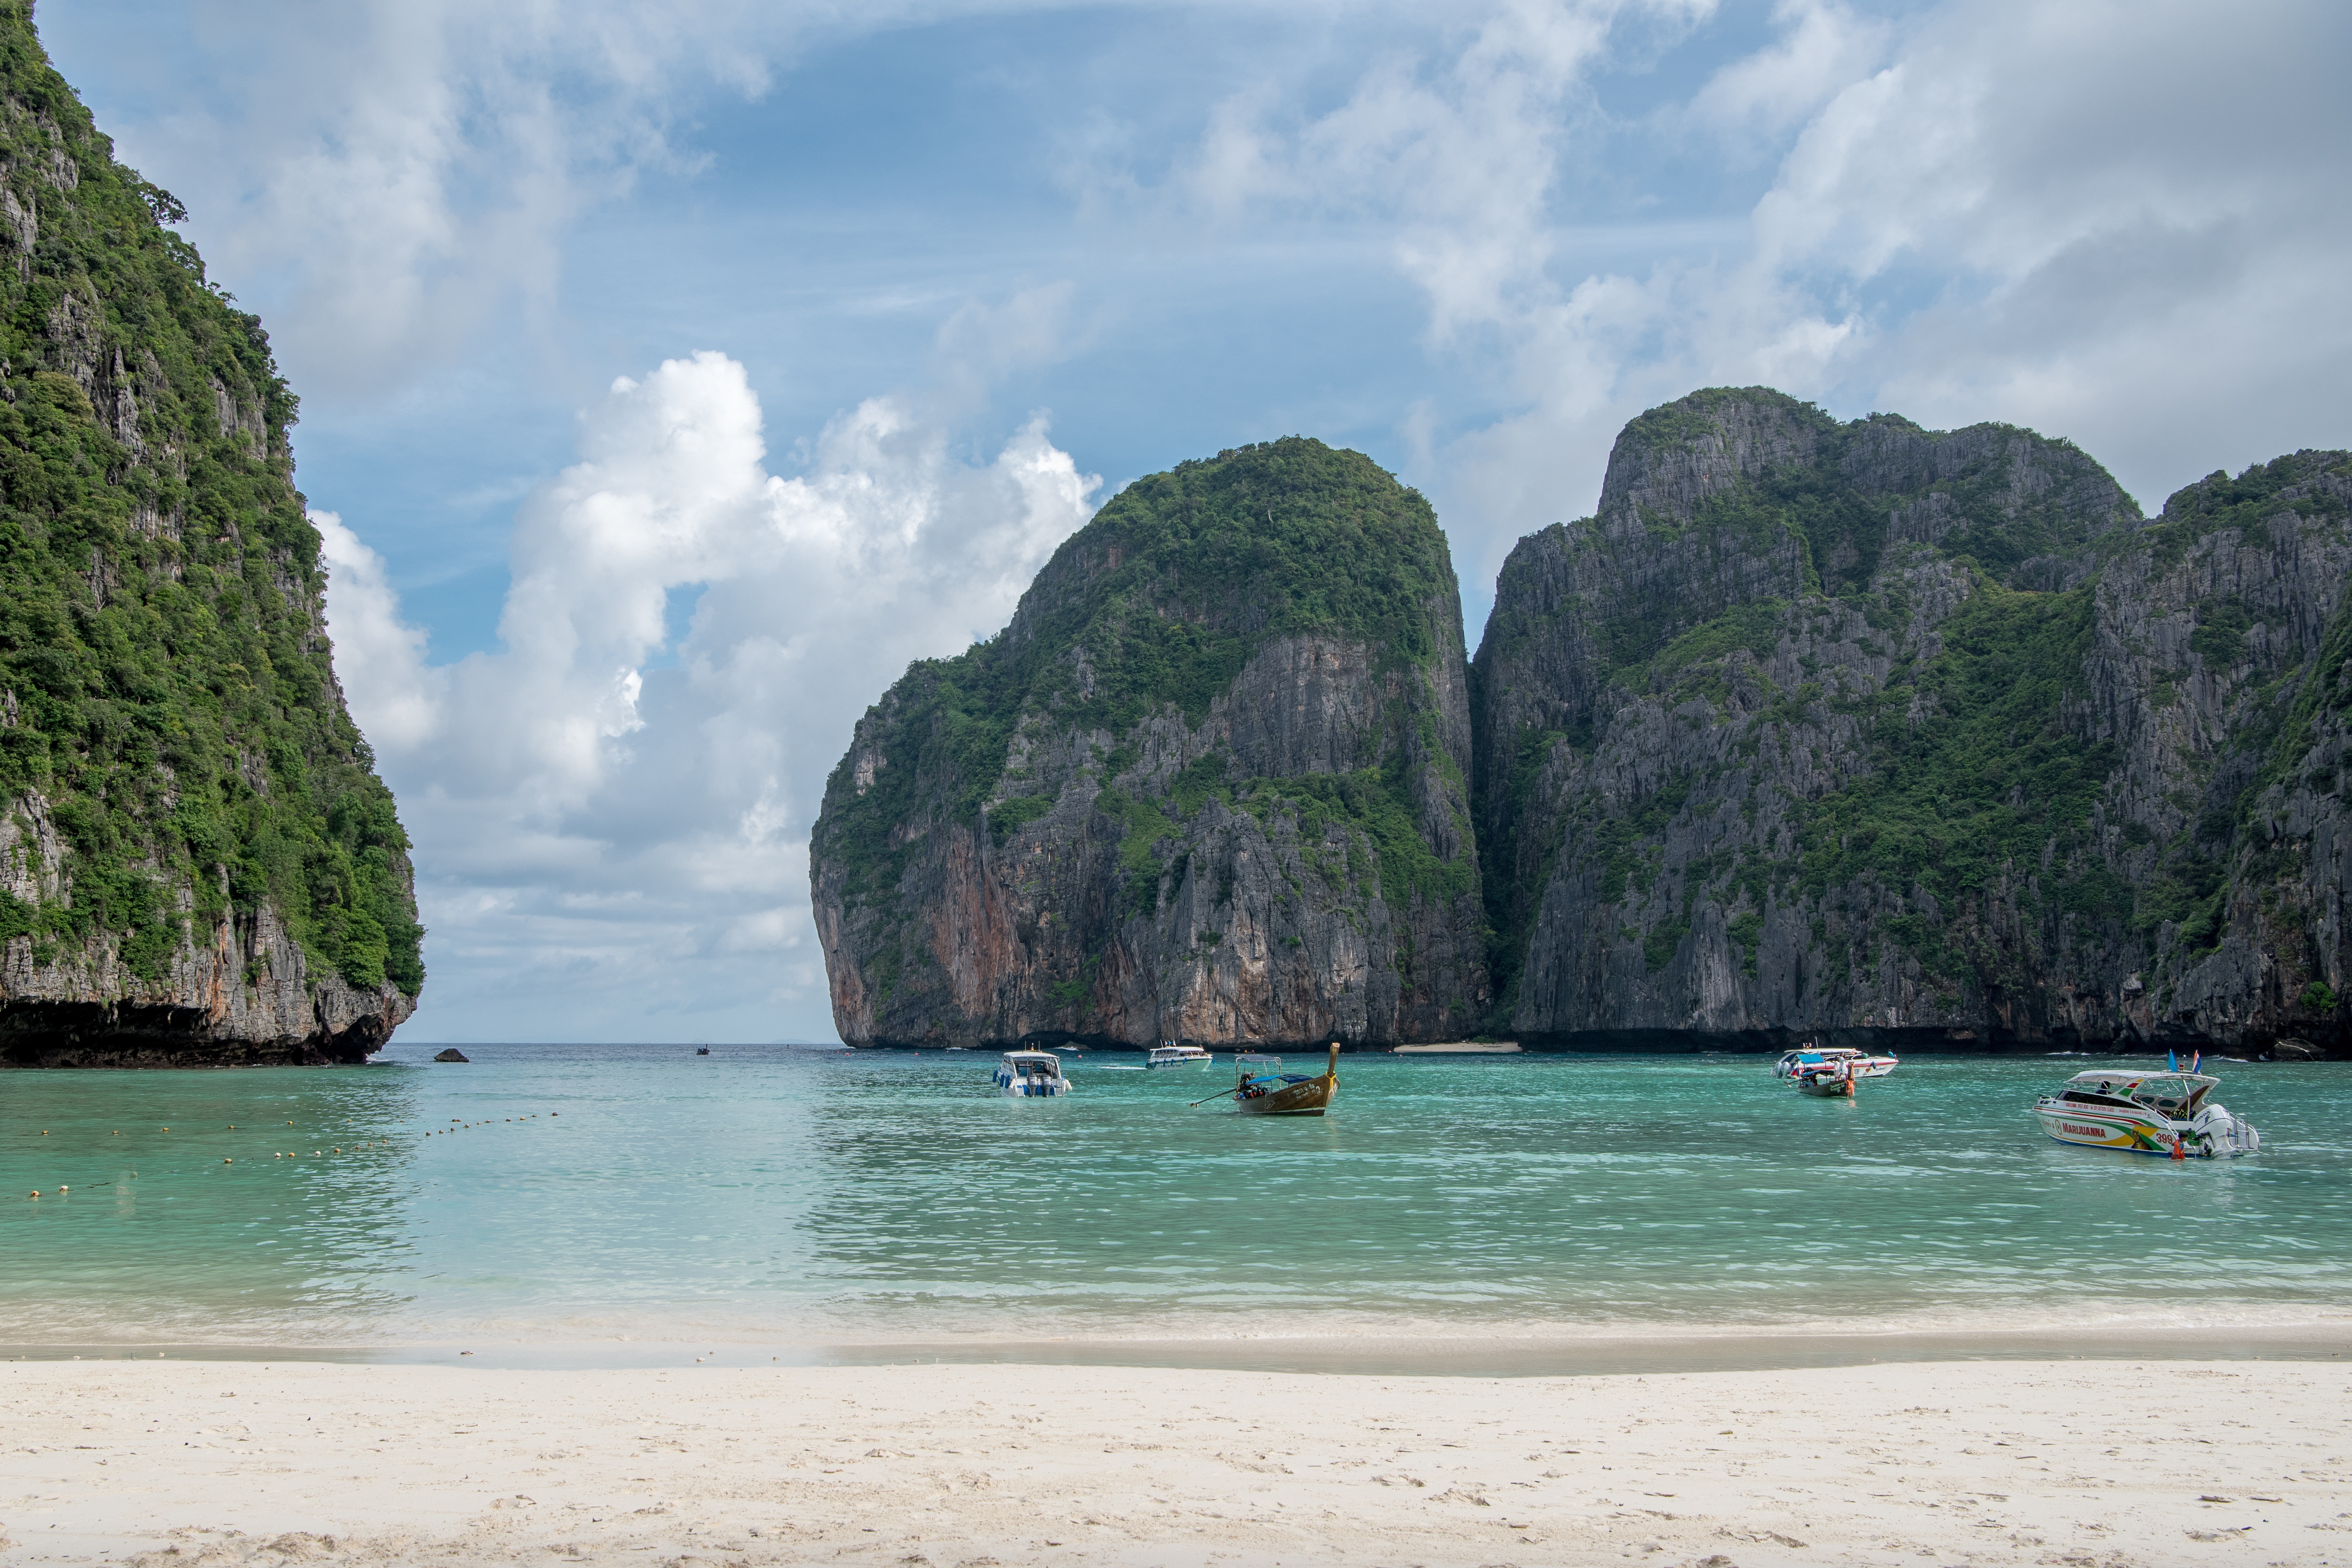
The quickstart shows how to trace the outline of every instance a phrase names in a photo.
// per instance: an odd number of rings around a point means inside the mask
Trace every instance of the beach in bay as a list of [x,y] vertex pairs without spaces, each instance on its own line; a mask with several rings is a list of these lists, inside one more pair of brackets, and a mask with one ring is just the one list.
[[25,1192],[5,1209],[0,1366],[12,1448],[0,1467],[0,1563],[443,1561],[1023,1563],[2119,1563],[2336,1561],[2352,1316],[2352,1191],[2336,1136],[2352,1070],[2224,1063],[2224,1093],[2265,1131],[2263,1157],[2184,1165],[2050,1144],[2020,1109],[2077,1058],[1921,1058],[1847,1104],[1797,1097],[1756,1058],[1349,1057],[1331,1117],[1275,1125],[1189,1106],[1223,1079],[1074,1056],[1066,1100],[1021,1104],[989,1094],[984,1055],[485,1047],[447,1066],[415,1047],[367,1069],[38,1076],[12,1080],[7,1173]]

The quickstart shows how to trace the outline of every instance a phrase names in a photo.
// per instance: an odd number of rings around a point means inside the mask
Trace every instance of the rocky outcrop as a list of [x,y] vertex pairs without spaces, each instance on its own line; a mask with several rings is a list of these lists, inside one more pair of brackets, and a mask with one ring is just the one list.
[[1297,438],[1239,449],[1130,485],[1048,563],[1003,635],[960,658],[918,665],[866,715],[829,784],[812,843],[812,891],[841,1037],[850,1044],[982,1045],[1072,1040],[1140,1047],[1171,1037],[1217,1043],[1392,1042],[1452,1037],[1474,1024],[1487,1005],[1475,837],[1469,817],[1470,717],[1456,585],[1443,536],[1424,502],[1359,455]]
[[1701,393],[1637,419],[1618,440],[1597,515],[1523,539],[1498,579],[1496,605],[1475,664],[1477,817],[1493,931],[1498,1024],[1528,1041],[1566,1046],[1772,1044],[1808,1033],[1974,1047],[2173,1041],[2261,1048],[2278,1037],[2342,1043],[2347,840],[2342,811],[2347,579],[2352,579],[2352,458],[2312,452],[2187,489],[2149,521],[2094,461],[2069,445],[2002,426],[1932,433],[1889,416],[1843,426],[1782,395],[1752,389]]
[[186,216],[177,202],[119,164],[69,88],[46,64],[23,0],[0,3],[0,292],[14,327],[0,365],[0,1064],[46,1066],[330,1062],[363,1060],[412,1013],[423,975],[406,837],[333,678],[317,538],[294,486],[287,434],[295,410],[259,323],[205,281],[202,258],[168,227]]

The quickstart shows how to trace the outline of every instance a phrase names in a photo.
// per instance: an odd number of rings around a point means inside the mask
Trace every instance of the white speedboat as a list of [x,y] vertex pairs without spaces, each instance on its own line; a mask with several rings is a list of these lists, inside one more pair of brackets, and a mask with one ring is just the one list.
[[1015,1050],[1003,1054],[993,1079],[1003,1095],[1017,1098],[1056,1097],[1069,1093],[1072,1086],[1062,1074],[1059,1058],[1052,1053],[1036,1050]]
[[1786,1052],[1774,1066],[1777,1078],[1798,1078],[1828,1067],[1844,1067],[1846,1078],[1857,1079],[1888,1077],[1899,1064],[1899,1058],[1891,1054],[1874,1056],[1851,1047],[1804,1047]]
[[2200,1073],[2172,1070],[2145,1073],[2108,1068],[2078,1073],[2059,1092],[2038,1099],[2033,1111],[2047,1134],[2058,1142],[2177,1158],[2225,1158],[2257,1152],[2261,1140],[2255,1129],[2209,1098],[2219,1079]]
[[1210,1065],[1213,1060],[1212,1053],[1201,1047],[1169,1043],[1151,1048],[1148,1054],[1145,1065],[1148,1068],[1167,1068]]

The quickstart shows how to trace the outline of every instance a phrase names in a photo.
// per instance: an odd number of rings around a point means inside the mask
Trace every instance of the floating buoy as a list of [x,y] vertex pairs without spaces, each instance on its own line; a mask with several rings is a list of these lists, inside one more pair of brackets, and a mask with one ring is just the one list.
[[68,1193],[70,1189],[68,1185],[61,1184],[58,1190],[62,1194]]

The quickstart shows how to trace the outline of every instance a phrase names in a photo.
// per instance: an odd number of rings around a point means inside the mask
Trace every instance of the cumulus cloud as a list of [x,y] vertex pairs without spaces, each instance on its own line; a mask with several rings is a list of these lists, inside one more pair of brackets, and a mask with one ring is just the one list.
[[[1475,584],[1526,530],[1591,508],[1614,431],[1635,412],[1701,384],[1769,383],[1851,414],[1892,407],[1937,425],[2006,419],[2078,438],[2150,505],[2194,476],[2305,445],[2343,443],[2352,395],[2330,371],[2352,346],[2339,281],[2352,247],[2352,209],[2340,201],[2352,110],[2330,73],[2352,49],[2352,12],[2313,0],[2230,10],[2180,2],[1972,0],[1877,16],[1832,0],[1780,0],[1766,45],[1717,65],[1691,92],[1627,121],[1607,108],[1634,69],[1628,34],[1704,24],[1706,5],[1510,3],[1463,17],[1454,35],[1370,66],[1340,107],[1318,118],[1285,117],[1296,91],[1259,82],[1209,110],[1192,154],[1143,199],[1194,219],[1274,232],[1343,214],[1384,230],[1397,268],[1423,290],[1428,342],[1481,377],[1511,411],[1448,439],[1433,437],[1427,405],[1398,410],[1400,439],[1419,453]],[[1561,237],[1586,199],[1610,205],[1610,149],[1649,160],[1691,159],[1745,194],[1746,219],[1711,246],[1678,239],[1666,215],[1633,266],[1596,269]]]
[[207,7],[194,37],[205,68],[170,72],[157,99],[125,103],[109,123],[126,158],[188,202],[192,233],[214,270],[266,310],[284,362],[308,394],[383,395],[457,363],[517,323],[541,328],[538,353],[559,363],[571,349],[556,324],[567,241],[584,215],[628,193],[642,177],[689,174],[705,164],[691,131],[711,102],[760,97],[804,51],[861,35],[986,13],[1028,10],[1050,0],[670,0],[652,6],[629,0],[362,0],[330,6],[240,0]]
[[1053,547],[1086,521],[1097,487],[1033,419],[984,464],[953,457],[946,431],[892,397],[868,399],[822,432],[805,474],[768,472],[760,406],[740,363],[707,352],[621,381],[582,419],[581,458],[527,501],[517,521],[499,649],[434,668],[401,622],[377,561],[331,516],[322,515],[338,668],[415,837],[436,979],[426,1002],[485,1033],[535,1038],[557,1015],[571,1033],[824,1037],[830,1018],[807,909],[805,844],[824,784],[858,712],[914,658],[952,653],[996,629]]

